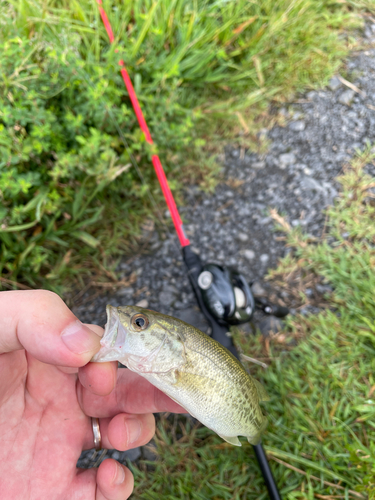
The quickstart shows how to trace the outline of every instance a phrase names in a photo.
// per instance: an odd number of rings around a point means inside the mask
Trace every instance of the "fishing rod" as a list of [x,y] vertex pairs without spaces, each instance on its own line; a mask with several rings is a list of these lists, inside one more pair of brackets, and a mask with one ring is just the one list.
[[[152,154],[152,162],[181,245],[183,258],[188,270],[189,278],[200,309],[210,324],[212,338],[219,342],[231,352],[239,360],[239,355],[233,343],[229,330],[231,324],[240,324],[250,321],[256,307],[261,309],[267,314],[272,314],[276,316],[285,316],[289,310],[271,304],[265,299],[254,299],[249,285],[241,274],[231,269],[214,264],[203,264],[199,256],[191,248],[189,239],[186,237],[178,210],[158,154]],[[140,127],[144,134],[147,142],[152,145],[153,141],[143,114],[135,91],[123,60],[119,60],[120,71]],[[263,447],[261,443],[253,447],[271,500],[281,500],[280,495]],[[111,45],[115,40],[110,22],[102,5],[102,0],[97,0],[101,18],[108,35]]]

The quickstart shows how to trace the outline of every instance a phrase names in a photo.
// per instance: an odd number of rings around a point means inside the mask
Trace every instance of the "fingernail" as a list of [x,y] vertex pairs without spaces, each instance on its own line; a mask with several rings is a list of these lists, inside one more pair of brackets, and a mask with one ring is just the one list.
[[118,485],[122,484],[125,480],[125,471],[123,467],[119,464],[117,462],[117,471],[114,479],[113,482],[114,485]]
[[69,350],[76,354],[82,354],[88,352],[97,351],[100,346],[100,338],[94,332],[84,325],[78,320],[67,326],[63,331],[61,335],[62,340]]
[[127,427],[128,440],[128,444],[132,444],[138,440],[140,436],[141,432],[141,423],[139,419],[135,417],[126,418],[125,423]]

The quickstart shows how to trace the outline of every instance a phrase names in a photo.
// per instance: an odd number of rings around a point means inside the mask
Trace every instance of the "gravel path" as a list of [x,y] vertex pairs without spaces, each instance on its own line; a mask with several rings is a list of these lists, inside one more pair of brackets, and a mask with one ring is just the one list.
[[[301,225],[306,232],[316,235],[321,234],[324,224],[323,209],[332,202],[338,191],[336,179],[345,163],[353,157],[356,149],[363,149],[367,141],[375,144],[375,47],[375,24],[367,26],[365,34],[369,49],[351,57],[347,65],[354,90],[337,77],[333,78],[326,89],[311,92],[278,111],[284,115],[287,122],[285,127],[277,126],[265,133],[271,144],[265,156],[228,148],[223,163],[223,181],[211,196],[202,193],[194,186],[186,188],[186,204],[181,210],[187,234],[192,244],[200,253],[202,260],[235,265],[250,281],[256,280],[260,287],[268,268],[276,266],[278,259],[288,251],[277,237],[273,220],[268,213],[271,208],[276,208],[292,226]],[[72,309],[81,320],[102,325],[106,322],[105,307],[107,303],[117,306],[147,301],[148,307],[180,318],[206,331],[207,325],[197,308],[182,260],[177,238],[172,232],[167,236],[145,229],[145,237],[149,238],[149,253],[120,263],[121,275],[126,278],[136,271],[136,279],[132,285]],[[145,448],[122,453],[115,451],[106,453],[120,460],[134,460],[149,453]],[[79,463],[80,467],[92,465],[92,452],[84,452]],[[375,176],[375,168],[370,173]]]

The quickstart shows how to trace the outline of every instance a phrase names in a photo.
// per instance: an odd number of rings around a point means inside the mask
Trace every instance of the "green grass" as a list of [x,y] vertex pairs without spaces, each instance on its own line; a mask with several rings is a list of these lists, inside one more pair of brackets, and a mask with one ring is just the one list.
[[[81,286],[95,273],[104,275],[99,263],[111,273],[120,254],[136,252],[142,220],[156,214],[149,199],[150,192],[163,204],[150,161],[150,152],[138,127],[118,70],[118,58],[123,58],[133,81],[163,163],[176,194],[186,182],[198,182],[206,189],[213,189],[220,170],[210,154],[220,150],[225,139],[238,140],[245,147],[257,145],[256,131],[265,125],[264,111],[271,100],[282,101],[297,91],[324,84],[340,65],[348,51],[355,43],[353,38],[339,36],[363,23],[358,14],[363,5],[327,0],[229,0],[225,1],[157,0],[134,0],[103,2],[115,32],[117,52],[109,44],[95,0],[12,0],[1,4],[0,11],[3,21],[0,37],[0,187],[2,199],[0,214],[0,272],[10,282],[21,282],[32,287],[41,286],[62,292],[62,286],[77,280]],[[130,163],[129,152],[137,158],[145,180],[142,184],[134,168],[122,169]],[[113,120],[118,123],[129,146],[125,146]]]
[[[341,177],[342,191],[334,206],[328,210],[327,232],[321,241],[310,242],[308,236],[294,229],[288,235],[289,242],[294,248],[294,256],[284,259],[270,278],[287,285],[292,276],[298,276],[302,286],[314,276],[330,284],[334,291],[326,297],[327,309],[319,314],[306,317],[298,316],[289,320],[286,329],[266,343],[260,336],[249,336],[238,330],[234,337],[240,351],[253,357],[266,359],[269,366],[266,370],[254,364],[248,366],[254,376],[263,382],[272,399],[263,406],[271,421],[262,440],[283,499],[375,498],[375,322],[375,226],[374,179],[364,172],[364,166],[374,161],[375,155],[368,150],[356,158]],[[177,500],[219,499],[236,500],[268,498],[251,446],[244,442],[241,449],[230,446],[204,427],[193,427],[181,417],[161,420],[156,441],[159,457],[152,470],[147,470],[146,464],[135,470],[136,484],[134,498]]]

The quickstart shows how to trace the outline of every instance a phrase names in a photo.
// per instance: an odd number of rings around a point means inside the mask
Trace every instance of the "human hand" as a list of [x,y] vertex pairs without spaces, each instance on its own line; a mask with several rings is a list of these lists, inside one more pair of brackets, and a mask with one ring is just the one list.
[[88,363],[100,347],[99,343],[103,330],[95,325],[82,325],[58,296],[49,291],[0,291],[0,488],[2,500],[91,500],[120,500],[128,498],[133,488],[133,477],[128,469],[111,458],[103,461],[98,469],[78,470],[76,464],[82,450],[94,448],[91,416],[100,417],[100,427],[103,447],[124,450],[146,444],[154,434],[155,426],[153,412],[163,411],[184,412],[182,408],[142,378],[127,370],[121,370],[117,384],[117,363]]

